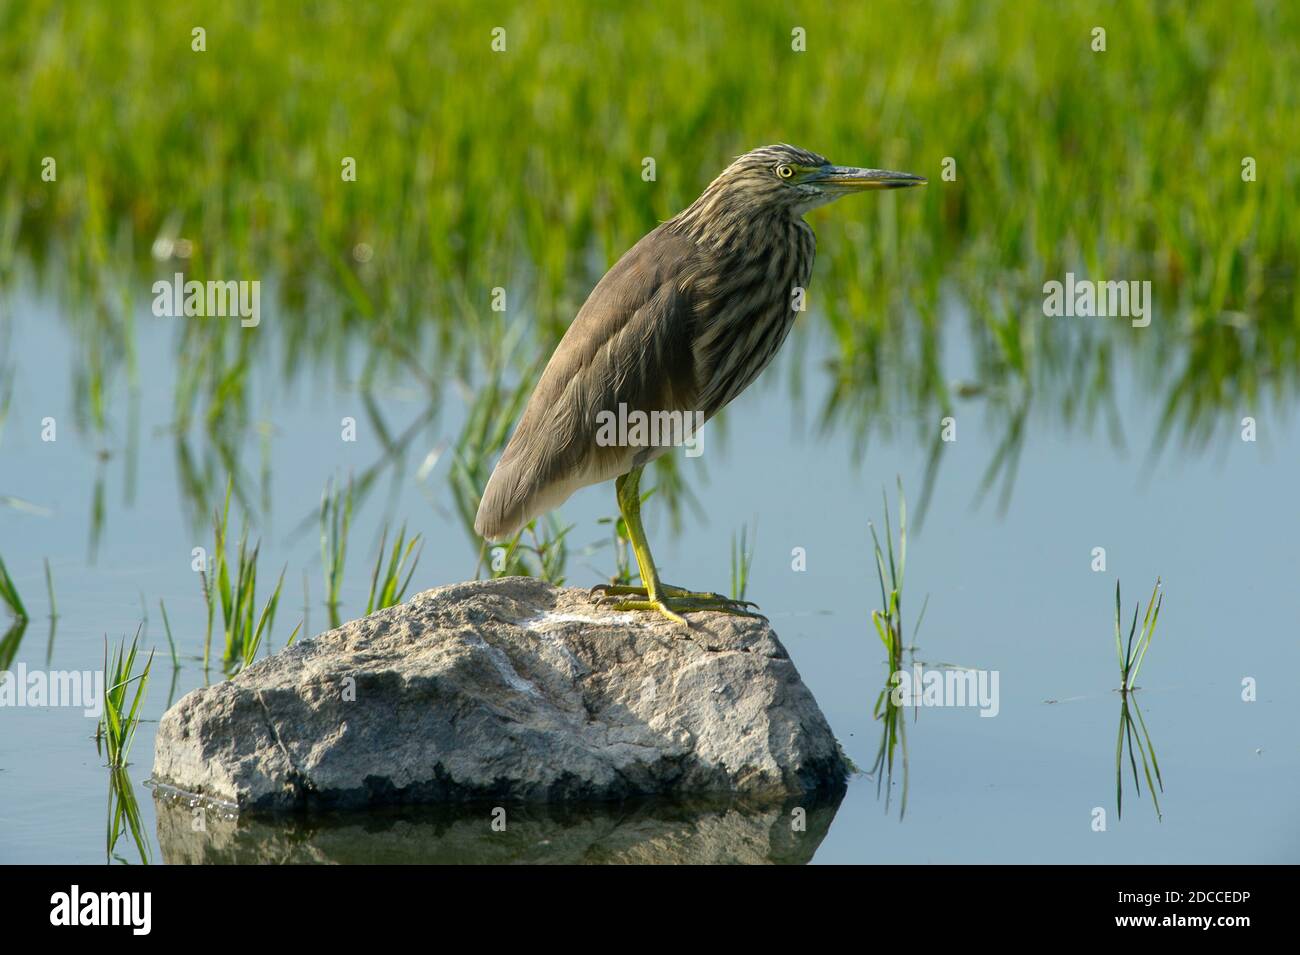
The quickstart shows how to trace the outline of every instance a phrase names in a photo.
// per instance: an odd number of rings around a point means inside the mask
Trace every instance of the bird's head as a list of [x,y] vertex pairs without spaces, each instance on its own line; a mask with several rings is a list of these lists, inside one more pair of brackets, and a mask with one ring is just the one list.
[[850,194],[866,190],[903,188],[927,184],[927,179],[913,174],[873,168],[838,166],[819,155],[791,145],[779,144],[757,148],[736,158],[706,191],[726,194],[727,199],[752,205],[755,212],[785,208],[797,215]]

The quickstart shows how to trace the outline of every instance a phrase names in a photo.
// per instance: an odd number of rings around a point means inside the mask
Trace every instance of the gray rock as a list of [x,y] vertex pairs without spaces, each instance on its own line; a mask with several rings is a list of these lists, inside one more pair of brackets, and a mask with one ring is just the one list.
[[307,640],[253,665],[229,681],[192,691],[164,714],[156,736],[154,780],[249,811],[346,808],[380,805],[494,800],[551,801],[612,800],[636,796],[734,793],[775,798],[841,791],[848,768],[829,727],[776,635],[764,621],[719,614],[692,615],[691,637],[658,615],[617,612],[593,606],[585,590],[560,590],[528,577],[446,586]]

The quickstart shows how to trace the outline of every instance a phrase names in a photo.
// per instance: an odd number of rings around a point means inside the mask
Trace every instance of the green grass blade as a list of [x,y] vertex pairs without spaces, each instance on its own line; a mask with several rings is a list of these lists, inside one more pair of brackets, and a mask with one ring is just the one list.
[[[1130,677],[1130,687],[1135,682],[1152,640],[1158,620],[1160,608],[1163,601],[1163,593],[1157,598],[1153,591],[1154,608],[1149,604],[1147,615],[1149,623],[1144,622],[1143,637],[1140,641],[1140,651]],[[1159,581],[1157,581],[1157,589],[1159,586]]]
[[50,618],[58,618],[58,612],[49,559],[45,557],[44,562],[45,577],[47,585],[47,593],[50,607],[49,614]]
[[23,620],[28,619],[28,614],[15,584],[10,575],[2,558],[0,558],[0,598],[8,607],[13,616]]
[[160,598],[160,610],[164,625],[165,634],[168,641],[170,653],[174,668],[179,668],[179,662],[175,644],[167,613],[165,607],[165,602]]
[[1116,798],[1117,818],[1122,820],[1122,760],[1125,722],[1127,717],[1127,701],[1121,701],[1121,712],[1116,745]]
[[1137,624],[1137,618],[1139,610],[1139,605],[1135,603],[1135,609],[1129,635],[1124,653],[1123,672],[1124,670],[1124,681],[1123,686],[1128,687],[1131,683],[1131,668],[1133,660],[1132,647]]
[[382,534],[378,553],[372,574],[370,588],[366,608],[366,614],[368,615],[374,612],[379,589],[379,582],[384,556],[388,531],[388,527],[386,525]]
[[1140,708],[1136,702],[1136,697],[1134,697],[1133,704],[1133,709],[1137,717],[1138,723],[1145,741],[1146,750],[1150,755],[1152,764],[1160,791],[1163,791],[1163,781],[1156,756],[1155,751],[1145,724]]
[[1118,663],[1121,669],[1121,675],[1122,681],[1126,680],[1127,674],[1123,651],[1121,635],[1121,605],[1120,582],[1117,578],[1115,589],[1115,644]]

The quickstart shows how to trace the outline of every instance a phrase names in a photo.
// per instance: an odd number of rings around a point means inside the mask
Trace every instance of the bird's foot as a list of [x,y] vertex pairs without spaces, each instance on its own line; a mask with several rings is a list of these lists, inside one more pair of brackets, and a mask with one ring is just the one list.
[[617,611],[657,611],[675,622],[688,626],[683,614],[694,612],[716,612],[765,620],[764,616],[755,612],[757,605],[749,601],[735,600],[715,593],[690,591],[668,585],[661,585],[661,593],[656,597],[651,597],[646,588],[618,585],[601,585],[591,591],[598,605]]
[[660,613],[673,622],[689,629],[689,624],[683,616],[676,612],[670,604],[672,598],[654,600],[648,598],[644,599],[611,599],[607,601],[601,601],[598,605],[617,612],[630,611],[654,611]]
[[[752,601],[735,600],[714,592],[694,591],[661,582],[660,591],[663,596],[704,602],[730,604],[742,608],[750,608],[757,609],[758,605]],[[591,588],[590,594],[599,602],[614,599],[619,596],[635,596],[649,598],[648,590],[643,586],[601,584]]]

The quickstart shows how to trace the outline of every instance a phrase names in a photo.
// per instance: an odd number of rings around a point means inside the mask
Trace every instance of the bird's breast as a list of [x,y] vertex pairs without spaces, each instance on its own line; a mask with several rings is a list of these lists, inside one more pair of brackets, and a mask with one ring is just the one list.
[[773,235],[714,264],[696,297],[695,365],[700,407],[709,418],[743,391],[774,358],[800,311],[805,307],[807,284],[811,274],[815,245],[810,228],[799,219],[796,228]]

